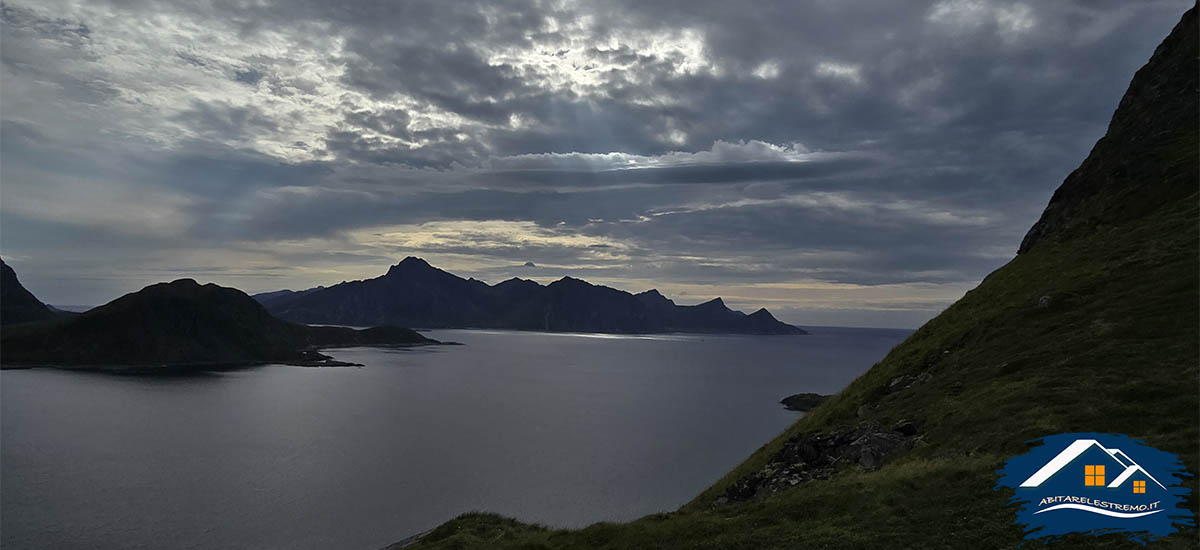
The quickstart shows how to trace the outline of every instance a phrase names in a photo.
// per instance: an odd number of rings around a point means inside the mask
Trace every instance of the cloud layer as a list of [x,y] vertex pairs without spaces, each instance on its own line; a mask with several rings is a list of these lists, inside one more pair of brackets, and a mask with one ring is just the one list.
[[790,322],[916,326],[1008,259],[1054,189],[1100,136],[1128,80],[1187,7],[1188,1],[1031,3],[965,0],[920,3],[828,2],[738,4],[711,2],[204,2],[17,0],[0,11],[0,250],[39,297],[58,304],[95,304],[168,277],[190,276],[258,291],[374,276],[405,255],[418,255],[461,274],[494,281],[512,276],[548,279],[570,274],[636,291],[656,287],[686,303],[720,295],[740,307],[768,306]]

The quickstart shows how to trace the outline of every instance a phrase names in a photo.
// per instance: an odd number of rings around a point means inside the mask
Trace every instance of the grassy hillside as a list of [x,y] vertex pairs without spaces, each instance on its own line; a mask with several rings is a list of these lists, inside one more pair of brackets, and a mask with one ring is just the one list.
[[[1123,433],[1180,456],[1190,472],[1200,472],[1200,234],[1195,81],[1196,21],[1193,9],[1175,31],[1173,48],[1138,74],[1105,139],[1054,200],[1022,253],[913,335],[840,394],[819,406],[679,511],[620,524],[599,524],[578,530],[547,530],[488,514],[468,514],[437,528],[418,542],[417,548],[965,548],[1013,548],[1022,541],[1013,510],[1005,505],[1011,492],[992,490],[1003,461],[1026,450],[1025,441],[1050,434],[1087,431]],[[842,430],[875,420],[885,426],[904,419],[918,424],[924,443],[872,472],[848,465],[828,479],[807,482],[767,497],[717,506],[713,504],[734,482],[762,469],[793,435]],[[1093,537],[1075,535],[1053,543],[1054,548],[1141,548],[1120,535]],[[1189,529],[1152,544],[1152,548],[1196,548],[1197,530]],[[890,386],[897,377],[923,375],[924,381],[899,391]],[[1198,478],[1190,478],[1191,508],[1197,510]]]

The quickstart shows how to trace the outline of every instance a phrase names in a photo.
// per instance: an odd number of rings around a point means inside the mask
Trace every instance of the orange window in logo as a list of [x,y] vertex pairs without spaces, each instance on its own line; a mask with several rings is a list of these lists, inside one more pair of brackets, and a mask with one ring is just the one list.
[[1146,481],[1133,481],[1133,493],[1146,493]]
[[1085,465],[1085,486],[1105,486],[1105,465]]

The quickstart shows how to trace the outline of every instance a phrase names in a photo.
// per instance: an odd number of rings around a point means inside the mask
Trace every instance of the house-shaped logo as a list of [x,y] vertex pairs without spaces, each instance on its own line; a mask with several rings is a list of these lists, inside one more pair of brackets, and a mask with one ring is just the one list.
[[[1084,486],[1095,487],[1119,488],[1125,485],[1130,485],[1134,494],[1145,494],[1148,481],[1165,491],[1166,487],[1119,448],[1107,449],[1095,439],[1080,439],[1074,441],[1040,469],[1020,484],[1020,487],[1038,487],[1055,475],[1059,473],[1093,449],[1097,449],[1107,455],[1101,460],[1090,460],[1098,464],[1085,464],[1084,475],[1080,481]],[[1107,474],[1119,472],[1114,479]],[[1111,468],[1114,463],[1117,467],[1115,471]],[[1089,453],[1095,456],[1099,453]]]
[[1028,453],[1009,460],[999,473],[1001,477],[996,489],[1011,488],[1014,494],[1012,502],[1019,505],[1018,522],[1026,526],[1026,538],[1058,535],[1070,532],[1102,532],[1124,531],[1140,542],[1174,532],[1178,526],[1195,524],[1190,512],[1181,505],[1189,490],[1181,486],[1181,477],[1188,475],[1176,456],[1147,446],[1141,442],[1118,434],[1088,434],[1052,435],[1039,440],[1042,444]]

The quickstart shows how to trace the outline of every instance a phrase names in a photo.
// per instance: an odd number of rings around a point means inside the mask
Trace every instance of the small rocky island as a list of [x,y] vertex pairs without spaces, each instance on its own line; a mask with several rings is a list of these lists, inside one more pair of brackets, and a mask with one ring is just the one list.
[[274,318],[261,304],[237,289],[210,284],[201,285],[190,278],[152,285],[79,315],[61,316],[35,322],[6,325],[0,339],[0,366],[7,368],[46,366],[131,371],[151,371],[178,368],[208,368],[273,363],[309,366],[348,366],[320,353],[319,349],[354,346],[403,346],[439,344],[412,330],[393,326],[381,326],[362,330],[329,326],[307,326]]
[[796,411],[806,412],[814,408],[831,396],[813,393],[799,393],[784,398],[780,402],[786,409]]

